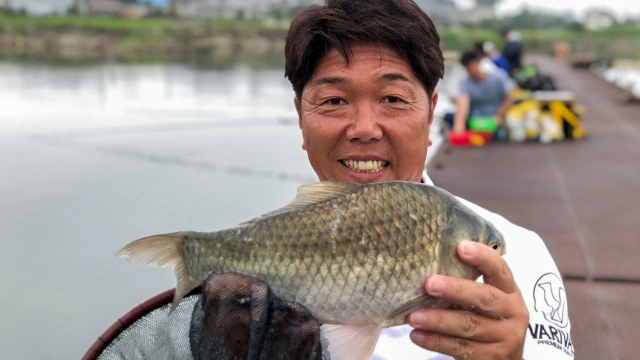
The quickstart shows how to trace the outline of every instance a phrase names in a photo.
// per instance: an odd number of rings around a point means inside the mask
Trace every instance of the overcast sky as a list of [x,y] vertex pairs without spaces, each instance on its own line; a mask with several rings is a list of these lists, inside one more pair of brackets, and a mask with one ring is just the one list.
[[[640,0],[502,0],[496,7],[498,14],[516,13],[521,11],[525,5],[530,9],[542,9],[552,11],[555,13],[562,12],[572,12],[579,17],[582,16],[585,10],[591,8],[609,9],[613,11],[619,19],[626,19],[629,13],[634,17],[640,17]],[[463,8],[469,7],[476,0],[455,0],[457,4]]]

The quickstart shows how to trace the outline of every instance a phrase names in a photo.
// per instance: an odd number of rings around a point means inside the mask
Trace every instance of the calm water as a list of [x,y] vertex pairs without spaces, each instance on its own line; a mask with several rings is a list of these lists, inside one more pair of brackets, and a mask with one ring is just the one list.
[[616,67],[604,69],[597,71],[604,79],[612,83],[634,95],[636,98],[640,98],[640,66],[636,65],[635,67],[616,68]]
[[[302,150],[291,88],[280,70],[240,68],[222,71],[201,71],[179,66],[122,66],[108,65],[83,68],[53,68],[47,66],[0,64],[0,238],[3,246],[0,255],[0,349],[3,358],[36,359],[79,359],[93,342],[114,321],[137,304],[176,285],[172,270],[137,266],[115,256],[116,251],[130,241],[147,235],[182,230],[214,230],[229,227],[290,202],[299,185],[317,180]],[[444,95],[439,106],[441,113],[448,106]]]

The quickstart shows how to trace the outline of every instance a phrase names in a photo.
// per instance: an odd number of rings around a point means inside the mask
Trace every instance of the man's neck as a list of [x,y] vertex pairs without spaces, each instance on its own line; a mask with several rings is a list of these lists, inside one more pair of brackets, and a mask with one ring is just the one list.
[[471,77],[473,80],[477,82],[481,82],[485,80],[487,76],[487,74],[483,72],[482,72],[476,77]]

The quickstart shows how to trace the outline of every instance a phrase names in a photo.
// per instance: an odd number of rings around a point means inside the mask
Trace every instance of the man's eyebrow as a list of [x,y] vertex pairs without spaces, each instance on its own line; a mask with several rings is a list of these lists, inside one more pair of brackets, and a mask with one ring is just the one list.
[[408,78],[404,75],[400,73],[385,73],[378,78],[379,80],[392,81],[403,81],[410,82]]
[[340,77],[324,77],[318,79],[313,82],[313,86],[327,85],[331,85],[345,83],[346,81],[344,78]]

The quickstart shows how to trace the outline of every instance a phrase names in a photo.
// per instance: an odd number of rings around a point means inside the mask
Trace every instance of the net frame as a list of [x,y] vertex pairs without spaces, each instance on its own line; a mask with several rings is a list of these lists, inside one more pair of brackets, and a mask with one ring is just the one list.
[[[106,348],[120,335],[128,328],[135,323],[148,314],[172,303],[176,289],[173,288],[156,295],[149,299],[139,304],[120,317],[99,336],[89,348],[81,359],[84,360],[97,360]],[[185,297],[201,294],[201,285],[186,295]]]

